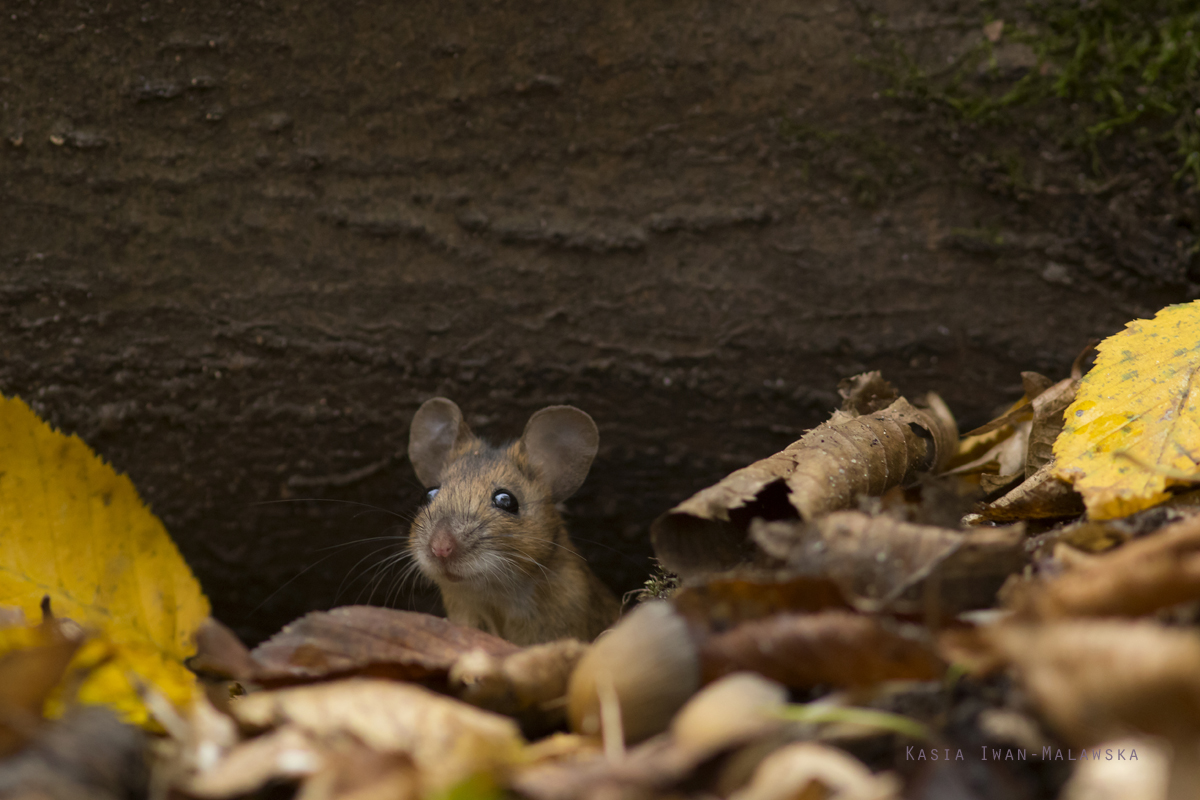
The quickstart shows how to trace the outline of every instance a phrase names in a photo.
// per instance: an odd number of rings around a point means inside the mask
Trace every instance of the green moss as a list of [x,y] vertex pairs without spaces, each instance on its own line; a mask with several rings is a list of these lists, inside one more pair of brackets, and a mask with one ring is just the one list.
[[[891,95],[944,104],[965,120],[1003,124],[1011,121],[1017,107],[1032,107],[1054,115],[1054,129],[1064,132],[1064,143],[1089,151],[1095,172],[1103,171],[1100,143],[1119,132],[1129,134],[1136,145],[1169,147],[1175,166],[1174,180],[1190,177],[1193,187],[1200,185],[1200,10],[1194,0],[1050,0],[1027,5],[1029,23],[1005,24],[998,45],[985,38],[946,69],[935,73],[921,69],[894,41],[892,56],[869,64],[886,72],[893,82]],[[1006,78],[997,70],[996,47],[1013,42],[1030,46],[1038,63],[1018,79]]]

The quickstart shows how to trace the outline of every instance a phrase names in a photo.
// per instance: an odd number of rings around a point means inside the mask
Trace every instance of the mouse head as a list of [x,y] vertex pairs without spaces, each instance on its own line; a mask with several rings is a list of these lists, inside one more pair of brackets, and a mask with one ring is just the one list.
[[424,573],[438,582],[505,585],[540,571],[554,551],[563,525],[554,505],[574,494],[586,477],[598,447],[598,429],[589,415],[572,406],[552,406],[536,412],[530,419],[521,438],[502,448],[488,445],[471,432],[456,404],[445,398],[433,398],[422,405],[412,421],[408,453],[419,480],[427,489],[427,501],[414,522],[409,546]]

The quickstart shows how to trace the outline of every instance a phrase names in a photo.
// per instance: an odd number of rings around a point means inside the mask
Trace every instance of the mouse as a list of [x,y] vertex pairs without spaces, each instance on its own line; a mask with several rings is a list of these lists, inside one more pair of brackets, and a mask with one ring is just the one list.
[[557,506],[575,493],[585,480],[598,449],[599,433],[594,420],[580,409],[565,405],[545,407],[531,416],[520,439],[496,447],[473,435],[457,404],[441,396],[422,403],[411,423],[408,456],[427,495],[411,526],[408,547],[421,573],[438,586],[449,621],[483,630],[522,646],[570,637],[590,642],[620,615],[620,604],[573,545]]

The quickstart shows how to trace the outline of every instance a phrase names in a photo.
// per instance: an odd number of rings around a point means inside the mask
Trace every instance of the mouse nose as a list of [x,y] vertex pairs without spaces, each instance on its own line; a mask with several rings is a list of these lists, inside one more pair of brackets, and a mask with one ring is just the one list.
[[448,524],[441,524],[435,530],[429,542],[430,552],[441,561],[448,561],[455,555],[457,548],[457,542]]

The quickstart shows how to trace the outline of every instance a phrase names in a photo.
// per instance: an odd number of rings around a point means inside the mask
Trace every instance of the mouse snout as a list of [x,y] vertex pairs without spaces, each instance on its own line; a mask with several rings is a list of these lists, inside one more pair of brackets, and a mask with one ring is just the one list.
[[429,541],[429,549],[432,555],[441,561],[445,562],[453,559],[458,549],[458,544],[449,523],[443,521],[436,526]]

